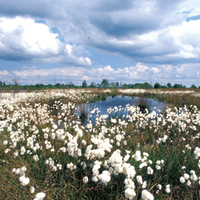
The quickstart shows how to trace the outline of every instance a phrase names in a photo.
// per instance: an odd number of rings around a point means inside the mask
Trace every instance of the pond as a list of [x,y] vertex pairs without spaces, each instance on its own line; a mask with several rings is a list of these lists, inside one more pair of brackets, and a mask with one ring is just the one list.
[[[148,98],[134,97],[134,98],[127,96],[117,96],[115,97],[107,97],[106,100],[102,101],[95,102],[89,103],[85,103],[77,106],[76,114],[79,116],[81,115],[81,112],[85,113],[89,118],[94,117],[94,114],[98,114],[101,116],[108,115],[108,110],[112,111],[112,114],[110,115],[118,115],[122,116],[128,112],[125,109],[127,104],[131,105],[130,106],[134,105],[136,106],[141,102],[147,105],[149,109],[149,112],[151,112],[155,110],[158,115],[161,112],[159,111],[164,111],[168,105],[168,104],[152,99]],[[115,110],[114,108],[115,106]],[[118,107],[118,111],[117,109]],[[94,112],[95,109],[95,113]]]

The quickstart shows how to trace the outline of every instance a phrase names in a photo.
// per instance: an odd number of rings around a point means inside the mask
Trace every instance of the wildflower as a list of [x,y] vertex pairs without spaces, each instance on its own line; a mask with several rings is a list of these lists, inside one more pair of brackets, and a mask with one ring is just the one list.
[[93,175],[95,176],[99,175],[99,171],[100,165],[96,164],[95,164],[92,169]]
[[185,183],[185,179],[182,175],[182,177],[180,177],[180,181],[181,183]]
[[43,200],[45,197],[46,196],[45,193],[41,192],[39,193],[37,193],[34,199],[35,200]]
[[190,180],[187,180],[187,185],[190,186],[192,185],[190,184],[192,184]]
[[157,187],[160,191],[162,189],[162,185],[160,184],[158,184]]
[[32,185],[30,188],[30,193],[34,193],[35,191],[35,189]]
[[128,188],[135,189],[135,183],[129,178],[124,180],[125,188],[126,190]]
[[157,165],[155,166],[157,170],[160,170],[161,168],[161,166],[159,165]]
[[20,150],[20,154],[23,155],[25,154],[26,150],[24,146],[22,146]]
[[13,154],[15,159],[18,155],[18,151],[15,151]]
[[189,178],[189,174],[185,173],[184,172],[184,177],[187,181]]
[[13,168],[12,171],[14,174],[16,172],[16,168]]
[[11,151],[12,150],[8,148],[4,151],[7,155],[7,153]]
[[46,132],[44,135],[44,139],[48,139],[48,134]]
[[143,200],[154,200],[154,196],[148,191],[147,190],[143,190],[142,192],[142,196],[141,194]]
[[153,170],[150,166],[148,167],[147,168],[147,174],[151,174],[152,175],[154,171]]
[[139,176],[136,176],[137,181],[139,184],[143,184],[142,176],[138,175]]
[[109,171],[105,170],[102,172],[103,173],[98,176],[98,177],[101,182],[106,185],[108,185],[106,184],[110,181],[111,177]]
[[165,143],[168,138],[167,134],[166,136],[165,134],[163,138],[162,137],[162,142],[164,142]]
[[131,200],[132,199],[136,196],[136,194],[134,190],[130,188],[127,188],[125,191],[125,197]]
[[144,190],[147,186],[147,181],[144,181],[142,185],[142,187]]
[[86,141],[84,140],[83,139],[81,143],[84,145],[86,145]]
[[116,139],[119,143],[121,141],[122,137],[119,133],[117,136],[116,134]]
[[198,177],[196,175],[194,170],[191,170],[190,173],[191,174],[190,179],[193,181],[197,181],[198,179]]
[[[135,177],[136,171],[135,171],[135,167],[134,166],[129,166],[126,168],[124,167],[124,165],[123,165],[123,170],[127,176],[128,178],[134,178]],[[126,169],[126,170],[125,170]]]
[[34,155],[33,158],[36,162],[40,160],[39,159],[38,155]]
[[142,168],[147,166],[147,162],[144,162],[140,164],[139,167],[141,170]]
[[97,176],[93,176],[92,179],[93,182],[97,182],[98,180]]
[[60,150],[58,151],[62,151],[64,154],[67,150],[66,147],[62,147],[58,149]]
[[127,141],[125,141],[122,143],[126,146],[127,145]]
[[24,175],[20,177],[19,180],[21,182],[22,186],[25,186],[29,184],[30,180],[27,176],[26,178]]
[[9,144],[8,143],[8,140],[4,140],[3,143],[5,145]]
[[86,162],[82,162],[80,163],[84,170],[85,168],[86,170],[87,165]]
[[118,173],[122,173],[123,171],[123,167],[121,163],[117,163],[119,164],[116,164],[115,169],[116,172]]
[[21,169],[21,172],[24,174],[27,169],[24,165]]
[[127,162],[130,157],[130,155],[128,153],[124,158],[125,163],[126,162],[126,160]]
[[88,177],[86,175],[83,179],[83,182],[86,183],[88,182]]
[[74,165],[71,161],[68,165],[67,163],[67,168],[71,170],[72,170],[76,169],[76,165]]
[[170,193],[171,192],[169,183],[168,186],[167,184],[165,189],[166,193]]
[[134,156],[134,157],[136,161],[140,161],[141,159],[141,151],[136,151],[135,155]]
[[57,164],[56,166],[60,171],[62,169],[62,165],[61,164]]

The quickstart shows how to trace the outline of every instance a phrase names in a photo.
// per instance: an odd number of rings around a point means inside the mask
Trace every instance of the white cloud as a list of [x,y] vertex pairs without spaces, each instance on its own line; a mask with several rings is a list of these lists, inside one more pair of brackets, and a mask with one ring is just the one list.
[[159,73],[160,71],[161,70],[156,67],[152,67],[151,69],[150,67],[150,71],[152,71],[154,73]]
[[[40,0],[31,1],[21,0],[20,4],[11,0],[0,1],[0,59],[23,62],[26,61],[29,65],[33,63],[36,67],[38,63],[56,63],[74,66],[89,66],[89,69],[85,71],[80,68],[72,68],[70,70],[58,68],[46,70],[32,69],[16,70],[8,73],[18,76],[22,78],[36,76],[47,78],[51,76],[68,77],[73,77],[79,81],[87,78],[96,82],[106,78],[110,80],[122,81],[131,80],[129,82],[154,80],[158,81],[172,80],[183,81],[192,77],[192,82],[199,73],[196,63],[200,63],[200,20],[198,20],[200,13],[200,0],[178,0],[174,1],[158,0],[128,0],[123,2],[119,0],[98,0],[94,1],[86,0],[67,1],[63,0],[49,2],[48,0]],[[133,61],[136,65],[129,67],[125,67],[120,63],[122,67],[117,69],[119,63],[115,67],[113,63],[108,60],[103,60],[98,53],[99,48],[109,55],[118,55]],[[93,58],[94,62],[106,67],[97,68],[92,62],[90,58]],[[58,33],[53,32],[51,28],[55,28],[61,32]],[[94,47],[97,51],[91,52]],[[45,23],[38,23],[40,21]]]
[[[19,5],[15,3],[11,5],[11,0],[4,2],[0,2],[0,13],[11,16],[30,16],[30,18],[21,17],[9,18],[1,18],[1,30],[0,38],[2,42],[0,44],[0,50],[4,50],[5,53],[0,54],[1,58],[17,60],[30,60],[36,62],[65,63],[77,65],[91,65],[91,59],[82,55],[84,50],[83,46],[75,44],[81,44],[86,46],[90,46],[127,57],[138,62],[170,64],[184,62],[195,62],[200,60],[200,54],[198,37],[199,33],[199,24],[198,20],[186,22],[187,18],[199,15],[200,2],[197,0],[189,1],[191,0],[163,1],[159,0],[147,1],[149,0],[135,1],[127,0],[126,3],[117,0],[113,1],[98,0],[93,2],[86,0],[83,2],[79,0],[67,2],[63,0],[51,2],[51,4],[46,1],[32,1]],[[50,32],[50,27],[55,27],[60,30],[60,34],[68,44],[67,45],[60,41],[58,34]],[[47,24],[37,23],[32,19],[42,19]]]
[[92,82],[96,83],[100,83],[103,79],[107,79],[111,82],[117,81],[121,81],[124,83],[150,82],[153,83],[158,82],[165,85],[169,82],[173,84],[178,83],[183,84],[189,86],[192,84],[199,86],[200,71],[200,65],[196,63],[190,64],[183,64],[178,66],[170,65],[162,65],[150,66],[139,63],[134,66],[127,67],[115,69],[110,66],[106,66],[102,68],[95,68],[73,67],[38,69],[36,67],[26,68],[23,70],[14,70],[10,72],[6,70],[0,71],[1,81],[12,82],[13,78],[17,80],[19,83],[26,84],[32,84],[41,83],[46,84],[51,83],[55,84],[56,82],[63,83],[72,82],[77,85],[81,85],[82,81],[86,80],[89,85]]
[[15,70],[11,71],[11,75],[12,73],[13,75],[23,79],[23,78],[39,76],[41,77],[58,76],[63,76],[61,77],[68,76],[82,76],[84,73],[86,69],[81,67],[68,67],[62,68],[44,69],[36,69],[35,67],[33,68],[32,68],[24,70]]
[[12,18],[8,18],[2,17],[4,18],[0,18],[0,51],[1,49],[0,57],[4,59],[22,61],[27,60],[35,62],[63,63],[67,63],[79,65],[91,65],[91,60],[87,57],[83,57],[82,54],[85,49],[81,46],[71,45],[61,42],[58,38],[58,34],[51,32],[49,27],[42,23],[36,23],[33,19],[29,18],[18,17]]
[[9,75],[9,72],[6,70],[2,70],[4,71],[0,71],[0,76],[5,76]]

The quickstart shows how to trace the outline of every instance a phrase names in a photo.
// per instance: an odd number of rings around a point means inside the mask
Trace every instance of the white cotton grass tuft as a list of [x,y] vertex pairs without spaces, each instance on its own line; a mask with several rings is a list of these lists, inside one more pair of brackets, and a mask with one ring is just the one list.
[[181,183],[185,183],[185,179],[182,175],[182,177],[180,177],[180,181]]
[[136,195],[135,191],[133,190],[135,189],[127,188],[125,191],[125,197],[130,200],[132,200]]
[[43,200],[45,198],[46,194],[43,192],[39,192],[41,193],[37,193],[34,199],[35,200]]
[[130,188],[134,190],[135,188],[135,183],[129,178],[128,178],[124,180],[125,188],[125,189]]
[[35,191],[35,189],[32,185],[30,188],[30,193],[34,193]]
[[29,184],[30,180],[27,176],[26,178],[23,174],[23,176],[20,176],[19,180],[22,186],[27,186]]
[[140,161],[141,159],[141,151],[136,151],[136,152],[132,157],[136,158],[135,159],[135,161]]
[[84,177],[83,178],[83,182],[86,183],[88,182],[88,177],[86,176]]
[[154,196],[148,191],[147,190],[143,190],[141,196],[143,200],[154,200]]
[[138,183],[142,185],[143,183],[142,177],[143,176],[140,175],[136,176],[136,179]]
[[147,168],[147,174],[152,175],[154,171],[149,165]]
[[170,193],[171,192],[169,183],[168,186],[167,184],[165,189],[166,193]]
[[106,185],[107,185],[108,182],[110,182],[111,178],[109,171],[105,170],[101,173],[103,174],[98,175],[98,178],[101,182],[102,183]]

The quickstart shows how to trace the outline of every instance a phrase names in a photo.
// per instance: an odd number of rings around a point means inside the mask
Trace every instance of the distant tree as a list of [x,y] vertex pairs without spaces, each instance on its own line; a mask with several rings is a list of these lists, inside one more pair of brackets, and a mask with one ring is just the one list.
[[155,90],[157,88],[161,88],[161,85],[160,84],[156,82],[154,85]]
[[87,88],[87,84],[85,79],[82,83],[82,88]]
[[115,88],[116,87],[116,83],[115,82],[111,82],[111,84],[110,84],[112,88]]
[[119,82],[116,82],[116,87],[119,87]]
[[127,87],[128,89],[128,86],[125,82],[122,86],[122,88],[126,89]]
[[52,90],[53,86],[52,84],[48,84],[47,86],[50,90],[51,88]]
[[56,83],[54,86],[57,88],[61,88],[61,84],[60,83]]
[[117,82],[111,82],[110,86],[111,84],[111,87],[115,88],[119,87],[119,83]]
[[171,83],[167,83],[167,87],[169,88],[173,88],[172,87]]
[[93,82],[88,86],[91,88],[96,88],[98,86]]
[[186,88],[184,85],[180,84],[174,84],[174,86],[172,87],[177,88]]
[[152,87],[149,83],[145,82],[142,86],[142,88],[147,89],[152,88]]
[[190,88],[196,89],[197,88],[193,83]]
[[109,88],[109,84],[110,85],[108,80],[107,79],[103,79],[101,83],[101,87],[107,88],[108,86]]
[[69,88],[74,88],[75,86],[71,81],[68,85]]
[[35,86],[36,89],[43,89],[44,87],[44,85],[42,84],[38,84],[38,82]]

